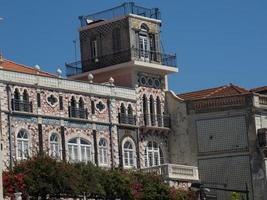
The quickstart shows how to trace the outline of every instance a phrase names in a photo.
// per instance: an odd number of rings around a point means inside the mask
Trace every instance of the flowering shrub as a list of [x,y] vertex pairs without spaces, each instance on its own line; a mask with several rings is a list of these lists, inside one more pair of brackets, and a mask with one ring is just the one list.
[[139,200],[155,200],[159,199],[164,200],[192,200],[196,199],[193,192],[180,190],[168,186],[160,176],[152,174],[145,174],[141,172],[134,171],[112,170],[107,170],[97,167],[92,164],[72,164],[65,162],[56,160],[44,155],[42,156],[38,156],[16,164],[13,170],[7,171],[3,173],[4,195],[10,197],[16,192],[22,192],[25,200],[27,196],[40,197],[45,200],[48,197],[80,197],[84,195],[89,198],[93,198],[108,199],[112,200],[116,199]]

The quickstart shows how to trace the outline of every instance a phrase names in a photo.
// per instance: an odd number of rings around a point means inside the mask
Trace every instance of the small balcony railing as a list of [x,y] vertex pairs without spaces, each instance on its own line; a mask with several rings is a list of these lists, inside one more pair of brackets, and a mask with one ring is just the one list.
[[151,173],[155,174],[160,175],[165,179],[170,180],[192,181],[199,181],[198,167],[184,165],[174,164],[162,164],[164,165],[160,165],[146,168],[140,169],[144,172],[147,173]]
[[88,118],[88,112],[86,107],[86,109],[84,108],[78,108],[70,106],[69,107],[69,117],[73,118],[77,118],[86,119]]
[[143,114],[141,115],[140,116],[140,126],[150,126],[163,127],[170,128],[171,124],[170,121],[170,117],[169,115],[153,114]]
[[79,61],[71,63],[67,63],[65,64],[66,70],[66,75],[67,77],[76,75],[92,70],[100,69],[109,66],[131,61],[132,60],[142,61],[145,62],[158,64],[171,67],[177,67],[176,60],[176,55],[174,54],[165,54],[160,52],[154,51],[146,51],[141,49],[135,48],[131,48],[133,49],[128,49],[122,50],[105,55],[98,56],[97,58],[93,58],[81,61]]
[[32,102],[26,101],[24,100],[12,99],[11,105],[12,103],[12,109],[13,111],[28,112],[33,112],[33,109]]
[[161,52],[148,50],[144,50],[139,48],[132,48],[132,55],[136,61],[137,60],[151,63],[155,63],[163,65],[172,67],[176,67],[177,66],[176,59],[176,54],[165,54]]
[[118,118],[120,124],[125,124],[136,125],[136,116],[132,115],[128,115],[123,113],[119,113]]

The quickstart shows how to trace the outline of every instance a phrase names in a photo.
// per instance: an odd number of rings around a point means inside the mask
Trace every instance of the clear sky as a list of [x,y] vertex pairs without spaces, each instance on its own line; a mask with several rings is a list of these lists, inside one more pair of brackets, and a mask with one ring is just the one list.
[[[165,53],[176,53],[180,72],[170,76],[170,88],[178,93],[190,91],[232,83],[250,88],[267,85],[267,0],[261,0],[146,0],[139,0],[135,3],[147,7],[159,7],[162,15],[162,41],[164,45]],[[6,58],[31,66],[38,64],[42,69],[55,73],[57,68],[64,68],[64,63],[74,61],[74,49],[73,40],[78,39],[79,15],[85,15],[119,5],[125,1],[97,0],[45,0],[41,1],[33,0],[0,0],[0,17],[4,18],[0,23],[0,50]]]

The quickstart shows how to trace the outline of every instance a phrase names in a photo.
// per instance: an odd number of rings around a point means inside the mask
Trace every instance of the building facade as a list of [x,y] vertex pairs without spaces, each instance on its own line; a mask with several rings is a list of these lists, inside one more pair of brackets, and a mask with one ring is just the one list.
[[[171,183],[183,187],[189,187],[189,183],[199,181],[197,164],[193,159],[179,158],[184,152],[177,153],[177,138],[182,135],[187,123],[185,119],[179,120],[170,116],[170,112],[175,116],[185,116],[185,103],[168,90],[168,82],[167,75],[178,71],[176,64],[176,56],[164,54],[160,46],[160,29],[161,23],[159,10],[139,7],[130,2],[114,9],[123,8],[124,13],[107,18],[96,14],[80,17],[81,22],[80,35],[81,61],[67,64],[67,78],[63,78],[59,69],[55,75],[44,72],[37,66],[33,68],[18,64],[1,57],[0,63],[1,119],[1,136],[4,167],[12,167],[14,162],[26,159],[40,152],[46,153],[53,157],[71,162],[91,162],[98,166],[108,168],[141,169],[147,172],[156,172],[160,174]],[[184,107],[180,108],[167,104],[172,101],[179,103]],[[172,113],[177,110],[178,114]]]
[[[260,200],[267,199],[266,170],[266,121],[266,109],[267,103],[266,88],[259,88],[250,91],[231,84],[224,86],[178,95],[187,102],[187,108],[189,124],[189,131],[193,136],[192,140],[197,140],[197,158],[201,182],[208,187],[218,188],[232,190],[249,190],[249,199]],[[215,199],[222,199],[220,200],[230,199],[231,192],[219,190],[212,190],[210,194]],[[246,193],[241,193],[244,199],[246,199]]]

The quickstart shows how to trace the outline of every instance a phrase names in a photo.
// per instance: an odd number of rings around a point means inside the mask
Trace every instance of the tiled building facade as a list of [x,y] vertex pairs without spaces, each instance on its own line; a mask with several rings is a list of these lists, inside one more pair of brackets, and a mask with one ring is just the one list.
[[[198,166],[201,182],[208,186],[237,190],[249,190],[249,199],[260,200],[266,199],[266,167],[267,89],[263,87],[251,91],[232,85],[177,95],[168,89],[168,74],[178,72],[175,54],[165,54],[162,50],[160,40],[161,19],[158,9],[146,9],[127,2],[110,14],[110,10],[105,11],[106,15],[100,17],[99,13],[81,17],[80,39],[81,61],[67,64],[66,78],[62,77],[59,69],[55,75],[41,71],[38,66],[30,68],[0,57],[0,81],[1,139],[4,167],[10,167],[17,161],[27,158],[40,152],[44,152],[56,158],[72,162],[91,162],[98,166],[108,168],[141,169],[146,172],[157,172],[172,184],[188,188],[189,183],[199,181]],[[224,200],[230,198],[230,192],[215,191],[210,192],[218,198]],[[122,7],[124,11],[122,15],[113,16],[119,12]]]
[[[173,108],[167,104],[167,96],[171,96],[176,99],[175,95],[167,93],[167,75],[178,71],[176,67],[175,55],[165,55],[160,48],[160,23],[158,10],[141,8],[153,15],[140,15],[134,11],[118,16],[114,16],[110,19],[95,19],[94,15],[81,17],[80,39],[81,47],[81,61],[71,64],[67,64],[67,78],[62,77],[59,69],[55,75],[44,72],[38,67],[30,68],[13,62],[1,57],[0,63],[1,121],[1,136],[4,167],[12,167],[15,161],[26,159],[40,152],[46,153],[56,158],[72,162],[91,162],[98,166],[108,168],[140,169],[158,172],[170,183],[188,187],[191,182],[198,181],[198,171],[195,162],[179,160],[179,156],[176,152],[177,146],[170,147],[169,143],[181,133],[176,130],[178,121],[171,119],[169,110]],[[134,4],[130,3],[133,8],[138,8]]]

